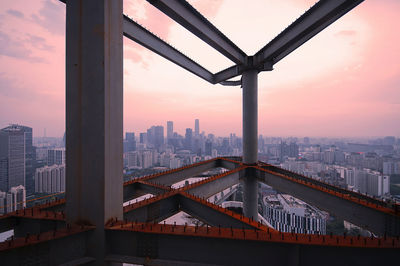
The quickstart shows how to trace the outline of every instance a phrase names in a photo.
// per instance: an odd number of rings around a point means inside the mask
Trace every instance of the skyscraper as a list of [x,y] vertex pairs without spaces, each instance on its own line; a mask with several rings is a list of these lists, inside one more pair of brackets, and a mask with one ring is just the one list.
[[193,130],[191,128],[187,128],[186,130],[185,139],[185,149],[190,150],[192,149],[192,144]]
[[167,140],[171,139],[173,136],[173,121],[167,121]]
[[126,132],[126,145],[127,143],[126,148],[126,152],[134,151],[136,150],[136,146],[135,133],[133,132]]
[[164,143],[164,127],[162,126],[155,126],[153,143],[156,149],[159,149]]
[[195,136],[198,137],[199,135],[199,119],[195,119]]
[[147,137],[148,143],[152,144],[155,147],[153,148],[159,149],[164,143],[164,127],[162,126],[153,126],[147,130]]
[[32,193],[34,188],[33,165],[34,157],[32,143],[32,128],[14,124],[0,130],[0,190],[4,191],[8,191],[11,187],[15,187],[21,185],[25,187],[29,190],[28,194]]
[[47,152],[47,165],[50,166],[57,164],[55,165],[60,165],[65,164],[66,157],[65,154],[65,148],[58,148],[56,149],[49,149]]
[[208,139],[205,143],[205,155],[211,156],[212,154],[212,142],[209,140]]

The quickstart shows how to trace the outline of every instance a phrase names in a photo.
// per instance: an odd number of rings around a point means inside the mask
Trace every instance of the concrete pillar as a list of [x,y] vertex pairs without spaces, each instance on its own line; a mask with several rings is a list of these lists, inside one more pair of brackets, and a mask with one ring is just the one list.
[[97,227],[88,239],[88,256],[96,258],[96,265],[102,265],[106,250],[104,223],[113,217],[123,219],[123,138],[123,59],[122,40],[123,36],[122,25],[122,0],[68,0],[66,10],[66,201],[66,215],[68,223],[79,223],[92,224]]
[[[243,106],[243,163],[248,164],[255,164],[258,160],[258,118],[258,100],[257,96],[258,90],[258,84],[257,80],[258,70],[252,69],[244,72],[242,76]],[[257,206],[258,202],[258,186],[256,176],[249,171],[247,171],[245,176],[243,179],[243,207],[244,215],[248,217],[253,217],[256,221],[258,217],[258,210]]]

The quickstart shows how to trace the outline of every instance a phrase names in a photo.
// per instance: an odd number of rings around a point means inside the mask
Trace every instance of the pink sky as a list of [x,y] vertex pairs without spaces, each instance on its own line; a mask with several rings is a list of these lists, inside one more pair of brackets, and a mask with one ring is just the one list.
[[[259,75],[259,133],[268,136],[369,136],[400,135],[400,50],[397,46],[400,41],[400,0],[367,0],[277,64],[273,72],[264,72]],[[45,127],[48,136],[63,136],[65,124],[65,5],[55,0],[15,0],[0,2],[0,128],[15,122],[33,127],[35,136],[42,136]],[[194,118],[200,118],[200,130],[219,135],[227,135],[232,132],[241,135],[241,88],[209,84],[125,38],[124,43],[124,131],[143,132],[152,125],[166,125],[167,120],[174,121],[175,130],[183,135],[185,127],[194,127]],[[237,0],[191,0],[192,4],[226,35],[248,54],[252,55],[309,8],[314,1],[286,0],[243,1]],[[124,12],[213,72],[221,70],[232,65],[230,61],[189,33],[143,0],[124,1]]]

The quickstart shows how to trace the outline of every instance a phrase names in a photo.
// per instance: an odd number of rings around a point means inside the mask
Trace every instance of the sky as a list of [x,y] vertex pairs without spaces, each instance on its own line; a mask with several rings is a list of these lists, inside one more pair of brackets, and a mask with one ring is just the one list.
[[[259,134],[266,136],[293,136],[362,137],[394,135],[400,137],[400,50],[397,46],[400,41],[400,0],[367,0],[354,9],[275,65],[272,72],[263,72],[258,75],[259,93]],[[18,123],[32,127],[36,136],[62,136],[65,129],[65,5],[55,0],[15,0],[0,2],[0,128],[12,123]],[[200,130],[222,136],[235,133],[241,137],[242,127],[241,88],[212,85],[124,37],[124,131],[143,132],[152,125],[163,125],[166,129],[166,121],[174,120],[174,130],[183,135],[186,128],[194,128],[194,119],[200,119]],[[254,54],[313,5],[315,1],[303,0],[193,0],[188,1],[248,55]],[[124,0],[124,13],[132,18],[214,73],[232,65],[233,63],[143,0]]]

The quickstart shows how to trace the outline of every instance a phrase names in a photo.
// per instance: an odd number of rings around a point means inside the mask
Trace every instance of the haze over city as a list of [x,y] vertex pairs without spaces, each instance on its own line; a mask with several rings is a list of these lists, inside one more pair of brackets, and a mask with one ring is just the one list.
[[[400,76],[398,38],[400,2],[395,0],[368,0],[353,11],[351,16],[345,16],[312,39],[276,65],[274,71],[259,74],[259,133],[268,136],[370,136],[400,135],[400,124],[395,122],[400,116]],[[42,136],[45,127],[48,136],[63,136],[65,127],[65,5],[57,1],[2,1],[0,8],[0,128],[12,123],[20,123],[34,128],[34,136]],[[159,124],[165,127],[167,119],[175,121],[176,131],[183,134],[186,127],[193,127],[193,118],[199,118],[202,123],[202,130],[218,135],[241,134],[241,89],[234,87],[213,86],[153,53],[125,39],[124,48],[124,131],[143,132],[152,125]],[[247,53],[254,53],[303,13],[315,1],[219,1],[189,1],[235,43]],[[137,1],[124,1],[124,12],[213,72],[232,66],[231,62],[192,35],[143,0]]]

